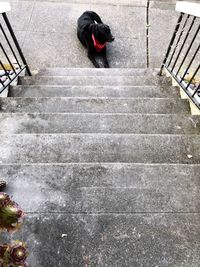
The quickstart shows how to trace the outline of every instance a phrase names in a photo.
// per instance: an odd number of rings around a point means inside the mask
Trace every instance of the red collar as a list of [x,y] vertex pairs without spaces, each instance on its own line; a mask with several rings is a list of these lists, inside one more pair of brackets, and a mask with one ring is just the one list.
[[99,52],[105,47],[107,42],[103,43],[105,44],[101,44],[98,42],[99,41],[95,39],[94,34],[92,34],[92,38],[93,40],[94,46],[97,52]]

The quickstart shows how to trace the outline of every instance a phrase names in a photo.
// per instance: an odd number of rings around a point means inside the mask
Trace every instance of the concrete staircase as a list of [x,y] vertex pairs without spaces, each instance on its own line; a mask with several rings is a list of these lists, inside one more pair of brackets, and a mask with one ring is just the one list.
[[30,254],[29,260],[32,267],[94,267],[99,266],[117,267],[188,266],[198,267],[200,260],[199,250],[200,222],[199,212],[200,204],[199,198],[200,138],[200,119],[189,114],[189,106],[186,100],[180,100],[177,89],[171,86],[168,80],[157,76],[155,70],[137,69],[67,69],[58,68],[41,70],[37,75],[31,78],[22,78],[19,85],[10,89],[10,98],[0,98],[0,148],[0,176],[10,182],[7,190],[25,210],[27,215],[23,230],[10,238],[20,238],[28,243]]

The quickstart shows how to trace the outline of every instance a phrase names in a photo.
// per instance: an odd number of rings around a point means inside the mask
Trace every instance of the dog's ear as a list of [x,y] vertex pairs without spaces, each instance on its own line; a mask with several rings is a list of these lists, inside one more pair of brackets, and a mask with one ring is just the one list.
[[108,25],[104,24],[102,26],[102,30],[106,33],[110,33],[110,27]]
[[91,24],[89,27],[89,29],[93,35],[94,34],[96,37],[98,33],[98,24]]
[[110,30],[110,27],[108,25],[104,24],[103,25],[104,29],[106,30]]

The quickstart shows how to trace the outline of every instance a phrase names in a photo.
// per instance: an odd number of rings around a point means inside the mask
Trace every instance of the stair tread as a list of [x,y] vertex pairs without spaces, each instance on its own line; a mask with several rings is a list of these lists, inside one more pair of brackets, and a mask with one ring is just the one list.
[[47,114],[41,113],[0,113],[0,124],[1,122],[0,134],[7,133],[60,133],[122,133],[161,134],[200,134],[200,120],[198,116],[191,116],[172,114],[126,114],[120,113],[108,114],[103,113],[99,114],[83,113],[51,113]]
[[[153,134],[149,135],[133,134],[82,134],[23,134],[11,135],[9,134],[1,135],[0,142],[1,150],[0,159],[0,163],[52,163],[56,162],[60,163],[73,162],[124,162],[147,163],[200,163],[200,149],[199,145],[200,141],[200,135],[167,135]],[[188,155],[192,155],[192,157],[188,157]]]
[[[158,164],[111,163],[88,163],[76,164],[45,164],[23,165],[0,165],[0,173],[8,182],[12,182],[12,187],[8,188],[8,192],[16,198],[19,203],[23,201],[25,210],[33,212],[35,211],[46,212],[51,204],[51,210],[58,211],[57,206],[59,201],[61,205],[59,205],[60,213],[64,207],[66,212],[109,212],[114,212],[153,211],[167,212],[175,210],[179,211],[196,211],[199,200],[197,196],[198,192],[190,188],[197,188],[199,169],[200,165]],[[41,197],[36,199],[30,195],[39,192]],[[19,194],[22,186],[24,189],[24,194]],[[57,191],[61,192],[59,200],[57,198]],[[110,203],[104,208],[106,199]],[[119,207],[117,205],[117,199],[121,199]],[[102,200],[97,206],[97,198]],[[149,207],[151,202],[153,210]],[[80,193],[84,196],[80,199]],[[173,200],[176,195],[176,201]],[[29,201],[31,196],[32,202]],[[82,200],[82,205],[79,204]]]
[[39,86],[32,85],[26,86],[28,85],[18,85],[10,89],[9,96],[16,97],[59,97],[57,96],[66,97],[149,97],[156,98],[160,97],[164,98],[167,97],[172,98],[170,97],[178,98],[179,91],[176,88],[163,86],[162,87],[154,86],[61,86],[56,86],[42,85],[44,86],[38,85]]
[[117,76],[113,78],[112,76],[53,76],[55,77],[49,76],[42,76],[24,77],[20,79],[20,84],[29,85],[37,85],[35,84],[44,85],[46,84],[51,85],[101,85],[142,85],[146,84],[151,85],[155,85],[159,83],[159,78],[156,79],[156,77],[152,77],[152,75],[147,75],[143,76]]
[[64,113],[68,112],[73,113],[81,113],[79,112],[86,113],[151,113],[153,114],[158,113],[162,114],[169,113],[180,113],[187,114],[189,111],[189,106],[187,100],[186,101],[169,98],[170,99],[164,98],[117,98],[97,97],[93,98],[83,97],[60,97],[50,98],[52,97],[36,98],[32,97],[28,98],[19,97],[15,98],[8,98],[0,99],[0,104],[1,108],[0,112],[20,112],[25,113],[29,112],[52,113]]
[[49,76],[47,75],[56,76],[83,76],[89,75],[104,76],[112,76],[121,75],[126,76],[135,75],[146,75],[146,74],[155,76],[158,72],[160,70],[156,69],[130,68],[114,68],[108,69],[102,68],[98,69],[92,68],[48,68],[40,70],[39,70],[37,74],[39,76]]
[[[60,266],[71,266],[71,264],[78,267],[86,265],[89,259],[91,266],[95,266],[99,261],[103,263],[103,266],[136,266],[145,263],[146,266],[154,266],[156,262],[160,267],[165,262],[175,266],[180,262],[186,266],[192,264],[198,266],[199,258],[199,214],[186,213],[172,214],[160,214],[136,213],[128,214],[124,212],[120,214],[110,214],[102,213],[98,214],[94,212],[91,214],[69,214],[63,212],[57,213],[27,214],[26,221],[18,235],[19,239],[29,244],[29,249],[36,257],[32,258],[31,262],[39,262],[41,266],[48,266],[50,261],[51,266],[57,266],[59,261]],[[30,235],[34,237],[34,242],[30,239]],[[37,243],[38,249],[34,249]],[[62,252],[61,256],[58,251]],[[52,239],[54,242],[52,246]]]

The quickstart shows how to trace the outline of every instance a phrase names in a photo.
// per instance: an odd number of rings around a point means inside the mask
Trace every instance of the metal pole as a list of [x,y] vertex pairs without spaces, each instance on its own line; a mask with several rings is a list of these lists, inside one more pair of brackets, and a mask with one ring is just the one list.
[[29,68],[25,58],[20,47],[16,37],[10,23],[6,14],[7,13],[2,13],[3,17],[5,22],[12,37],[17,49],[22,60],[22,61],[26,67],[27,72],[29,76],[33,76],[32,75]]
[[165,65],[171,50],[173,44],[176,37],[176,35],[179,29],[180,25],[181,22],[183,17],[183,13],[181,13],[178,20],[176,25],[175,30],[171,39],[170,43],[168,47],[167,52],[166,54],[160,70],[159,75],[162,76],[163,69]]

